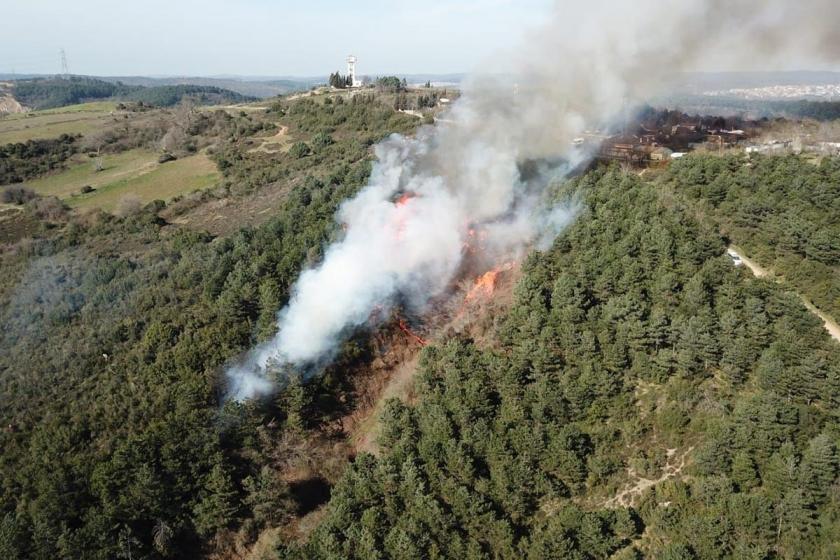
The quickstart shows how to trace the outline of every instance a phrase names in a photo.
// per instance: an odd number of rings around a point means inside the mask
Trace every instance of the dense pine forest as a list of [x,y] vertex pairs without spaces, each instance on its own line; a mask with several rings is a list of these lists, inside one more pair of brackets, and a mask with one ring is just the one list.
[[803,157],[745,157],[741,155],[731,155],[724,157],[693,157],[673,164],[666,178],[676,192],[700,204],[701,211],[720,224],[723,231],[759,261],[782,276],[817,305],[835,317],[840,317],[840,189],[840,167],[836,158],[827,158],[816,164]]
[[[354,375],[375,361],[374,333],[359,332],[344,344],[335,363],[306,384],[296,377],[272,398],[241,403],[225,400],[224,364],[274,334],[276,317],[301,269],[320,260],[327,243],[342,234],[333,214],[369,180],[373,145],[392,132],[411,134],[421,120],[394,111],[394,102],[377,94],[279,100],[263,113],[196,115],[178,138],[183,153],[207,146],[223,177],[211,190],[165,204],[159,200],[120,218],[103,212],[75,213],[55,199],[23,197],[14,201],[37,227],[5,243],[0,263],[0,558],[256,558],[665,559],[830,559],[840,555],[840,498],[838,476],[840,349],[794,293],[799,292],[836,317],[840,314],[837,279],[840,158],[690,155],[655,174],[600,166],[561,185],[555,200],[579,199],[582,209],[576,221],[545,251],[533,251],[524,259],[509,307],[486,320],[489,332],[479,340],[455,331],[440,333],[421,351],[411,400],[389,399],[381,416],[378,454],[356,453],[336,425],[357,406]],[[35,176],[61,163],[85,138],[68,137],[54,142],[3,147],[9,176]],[[236,206],[270,191],[283,194],[263,219],[208,232],[198,223],[177,221],[202,208]],[[732,242],[784,277],[785,284],[754,277],[724,253]],[[167,129],[127,128],[107,143],[115,149],[162,138]],[[254,143],[279,129],[289,136],[288,148],[265,154]]]

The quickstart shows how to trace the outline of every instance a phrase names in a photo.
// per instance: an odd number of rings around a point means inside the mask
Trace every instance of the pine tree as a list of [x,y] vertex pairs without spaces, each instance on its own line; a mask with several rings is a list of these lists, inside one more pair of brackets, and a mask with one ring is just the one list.
[[204,486],[205,495],[195,508],[193,520],[197,531],[204,536],[209,536],[219,529],[226,527],[234,521],[239,509],[238,497],[230,476],[219,458],[207,477]]
[[744,451],[740,451],[734,456],[732,466],[732,479],[739,487],[741,491],[745,491],[758,485],[760,482],[755,462],[748,452]]
[[23,558],[24,542],[24,535],[19,522],[12,513],[8,513],[0,519],[0,558],[6,558],[10,559]]
[[278,470],[268,466],[264,466],[257,475],[245,478],[243,485],[247,493],[245,500],[251,511],[255,520],[261,524],[269,524],[274,526],[286,518],[292,511],[293,501],[289,494],[289,487],[282,479]]
[[804,453],[800,467],[800,484],[805,489],[820,503],[824,501],[832,484],[837,476],[838,462],[835,446],[829,436],[822,434],[813,439]]
[[827,367],[824,359],[817,353],[810,352],[805,355],[798,367],[794,368],[791,373],[794,378],[792,390],[794,394],[802,399],[809,404],[820,396],[822,386],[827,376]]
[[762,472],[763,485],[767,490],[770,497],[777,500],[793,488],[797,480],[797,463],[796,458],[793,454],[792,446],[786,445],[777,452],[773,454]]
[[310,404],[309,387],[304,382],[302,378],[299,374],[292,374],[289,379],[289,383],[281,395],[281,405],[286,415],[286,427],[293,430],[302,430],[306,428],[308,417],[308,408]]
[[804,490],[795,487],[786,494],[776,508],[777,524],[777,541],[783,550],[790,553],[800,553],[812,538],[816,530],[817,523],[813,500]]

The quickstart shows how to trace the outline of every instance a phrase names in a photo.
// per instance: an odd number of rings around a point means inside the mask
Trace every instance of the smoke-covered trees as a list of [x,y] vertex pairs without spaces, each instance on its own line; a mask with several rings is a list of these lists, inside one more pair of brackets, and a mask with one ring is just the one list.
[[[333,216],[341,203],[365,183],[370,169],[368,145],[392,132],[412,130],[416,119],[401,115],[375,100],[367,98],[330,107],[302,102],[277,112],[296,137],[306,139],[325,131],[317,152],[304,159],[246,157],[247,144],[239,141],[255,123],[246,118],[196,118],[190,126],[219,126],[226,133],[216,157],[225,162],[228,180],[244,193],[281,178],[288,182],[288,196],[262,225],[242,224],[225,238],[167,224],[159,216],[163,203],[154,203],[125,218],[97,215],[36,230],[39,236],[0,254],[0,290],[0,450],[0,558],[119,558],[131,552],[132,558],[178,558],[205,556],[240,539],[254,539],[265,527],[276,527],[298,512],[300,500],[280,474],[294,452],[301,462],[313,460],[322,474],[339,470],[328,460],[318,460],[318,443],[304,429],[331,413],[344,386],[329,377],[322,386],[300,386],[272,402],[222,406],[225,389],[219,377],[223,365],[247,347],[273,334],[275,314],[288,297],[289,287],[308,258],[317,258],[336,227]],[[319,406],[307,406],[308,390],[315,390]]]

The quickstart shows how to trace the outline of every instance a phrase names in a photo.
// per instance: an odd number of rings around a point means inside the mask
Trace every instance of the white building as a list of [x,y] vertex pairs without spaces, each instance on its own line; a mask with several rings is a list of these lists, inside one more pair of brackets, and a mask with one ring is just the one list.
[[361,87],[363,84],[361,80],[357,77],[356,70],[356,66],[357,60],[356,56],[351,54],[347,58],[347,77],[350,83],[350,87]]

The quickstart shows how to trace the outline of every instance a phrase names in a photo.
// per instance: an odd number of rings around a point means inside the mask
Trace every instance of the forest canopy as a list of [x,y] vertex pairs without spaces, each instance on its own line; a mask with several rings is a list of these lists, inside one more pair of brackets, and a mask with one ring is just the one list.
[[255,99],[232,91],[213,86],[179,85],[146,87],[142,86],[129,86],[119,82],[113,83],[86,77],[72,76],[66,79],[56,78],[43,78],[28,80],[21,80],[14,82],[13,93],[16,99],[25,106],[36,109],[47,109],[93,101],[109,100],[141,102],[160,107],[173,106],[185,99],[190,99],[203,104],[238,103]]
[[[374,332],[356,331],[339,350],[336,361],[308,382],[293,374],[280,392],[264,400],[236,403],[225,399],[224,365],[275,334],[277,310],[284,306],[301,269],[320,260],[327,244],[342,234],[333,216],[369,180],[373,145],[392,133],[411,134],[419,119],[393,110],[403,98],[371,92],[276,101],[265,112],[185,111],[177,145],[185,151],[207,148],[222,177],[213,188],[170,203],[154,201],[120,217],[98,212],[75,214],[55,199],[34,198],[23,188],[8,192],[15,212],[35,224],[0,253],[0,449],[0,558],[150,558],[230,557],[258,547],[265,558],[652,559],[825,559],[840,556],[840,497],[838,481],[840,354],[818,319],[807,311],[793,289],[836,313],[839,158],[827,157],[817,164],[801,156],[689,155],[659,172],[639,174],[600,166],[560,185],[554,199],[580,201],[580,215],[549,247],[523,257],[512,293],[479,337],[454,329],[435,335],[418,357],[411,399],[390,399],[382,406],[376,455],[352,449],[342,423],[366,403],[353,378],[377,360]],[[3,146],[7,174],[36,175],[60,165],[82,140],[65,138]],[[184,219],[191,210],[239,208],[271,193],[277,196],[265,212],[213,222],[214,234]],[[160,142],[169,129],[137,124],[101,136],[103,150]],[[785,283],[755,278],[725,255],[731,242],[783,275]],[[280,137],[281,148],[265,153],[256,142]]]

